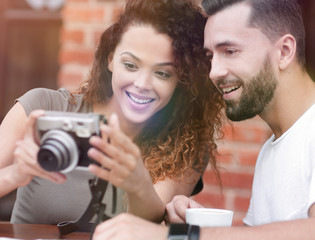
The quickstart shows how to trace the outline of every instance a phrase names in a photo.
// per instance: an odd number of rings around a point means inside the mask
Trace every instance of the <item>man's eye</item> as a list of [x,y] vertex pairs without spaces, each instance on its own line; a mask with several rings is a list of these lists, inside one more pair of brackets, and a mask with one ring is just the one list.
[[125,62],[123,63],[126,69],[131,70],[137,70],[137,66],[134,64],[129,62]]
[[213,54],[211,53],[207,53],[206,55],[209,61],[211,62],[213,58]]
[[157,75],[161,78],[166,79],[171,77],[171,74],[163,71],[157,71],[156,74]]
[[233,55],[237,53],[237,50],[233,49],[226,49],[225,53],[227,54],[225,55]]

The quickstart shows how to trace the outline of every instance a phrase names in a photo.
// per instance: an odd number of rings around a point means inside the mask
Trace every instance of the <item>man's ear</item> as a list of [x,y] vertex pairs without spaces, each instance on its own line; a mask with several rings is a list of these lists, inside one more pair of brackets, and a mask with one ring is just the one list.
[[278,62],[279,60],[279,66],[280,70],[283,70],[287,68],[292,62],[296,57],[296,42],[295,38],[291,35],[290,34],[286,34],[277,41],[277,45],[279,52],[279,57]]
[[110,53],[108,57],[108,68],[112,73],[113,69],[113,53]]

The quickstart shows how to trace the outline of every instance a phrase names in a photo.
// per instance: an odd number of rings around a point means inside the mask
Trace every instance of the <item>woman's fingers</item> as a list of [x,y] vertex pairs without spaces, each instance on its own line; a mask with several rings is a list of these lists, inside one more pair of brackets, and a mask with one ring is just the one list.
[[[124,165],[130,169],[134,168],[136,163],[141,157],[140,150],[126,135],[116,132],[114,132],[109,133],[110,142],[109,142],[103,138],[97,137],[92,137],[90,140],[91,145],[94,146],[94,151],[93,148],[89,151],[89,156],[103,165],[102,160],[105,160],[100,155],[95,153],[96,149],[97,149],[103,153],[103,154],[121,164]],[[121,140],[113,142],[112,139],[118,139],[122,139]]]
[[36,111],[32,111],[27,120],[26,126],[26,130],[24,138],[29,138],[36,142],[37,143],[39,143],[39,141],[36,136],[36,122],[37,118],[45,114],[44,110],[34,110]]
[[121,148],[121,149],[134,155],[139,154],[138,148],[130,138],[126,134],[121,131],[119,121],[117,114],[113,113],[115,114],[112,114],[109,120],[109,124],[107,125],[102,125],[101,128],[102,136],[105,135],[111,144]]
[[[133,163],[134,167],[129,167],[133,165],[131,164],[122,164],[121,161],[116,161],[116,158],[112,159],[114,158],[109,157],[100,151],[96,150],[98,149],[91,148],[88,153],[89,157],[90,157],[99,163],[103,167],[97,171],[98,175],[101,172],[107,172],[103,174],[104,178],[106,173],[106,180],[113,180],[108,178],[111,177],[127,178],[133,171],[135,167],[135,163],[134,165]],[[130,155],[126,154],[124,156],[125,158],[125,162],[132,162],[134,161],[132,157]],[[107,174],[108,171],[111,174]],[[96,174],[96,172],[92,172]]]
[[125,191],[132,192],[136,191],[140,188],[139,179],[142,180],[146,170],[143,163],[140,150],[136,144],[125,134],[121,131],[117,115],[113,114],[111,117],[108,125],[101,125],[101,137],[95,136],[90,139],[90,143],[93,147],[88,152],[88,156],[100,164],[101,167],[92,164],[89,168],[92,173],[105,180],[109,181],[117,187],[124,189]]
[[66,177],[62,174],[54,172],[47,172],[41,168],[37,162],[37,158],[38,146],[33,142],[29,140],[25,140],[18,141],[16,149],[14,153],[14,160],[17,166],[17,169],[19,173],[18,181],[21,185],[25,185],[31,180],[33,176],[37,176],[57,183],[61,183],[65,181]]

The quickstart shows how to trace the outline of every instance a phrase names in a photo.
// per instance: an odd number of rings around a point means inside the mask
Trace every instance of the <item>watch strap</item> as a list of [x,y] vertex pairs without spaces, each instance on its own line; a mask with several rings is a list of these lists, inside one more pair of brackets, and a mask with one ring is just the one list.
[[191,240],[199,240],[200,234],[200,227],[196,225],[191,225],[189,231],[189,235],[188,239]]
[[173,223],[169,225],[168,240],[199,240],[200,231],[200,227],[195,225],[191,225],[184,223]]
[[173,223],[169,225],[168,240],[188,240],[189,228],[190,228],[189,224],[183,223]]

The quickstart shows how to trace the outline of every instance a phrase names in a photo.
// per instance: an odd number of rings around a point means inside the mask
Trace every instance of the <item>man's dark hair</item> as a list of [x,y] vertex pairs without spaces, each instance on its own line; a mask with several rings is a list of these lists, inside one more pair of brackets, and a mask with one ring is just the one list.
[[285,34],[291,34],[296,39],[297,45],[297,51],[296,55],[298,61],[303,68],[305,68],[305,32],[301,8],[298,0],[203,0],[202,5],[207,15],[210,16],[237,3],[247,3],[252,9],[251,15],[249,21],[249,25],[259,28],[271,41],[275,41]]

